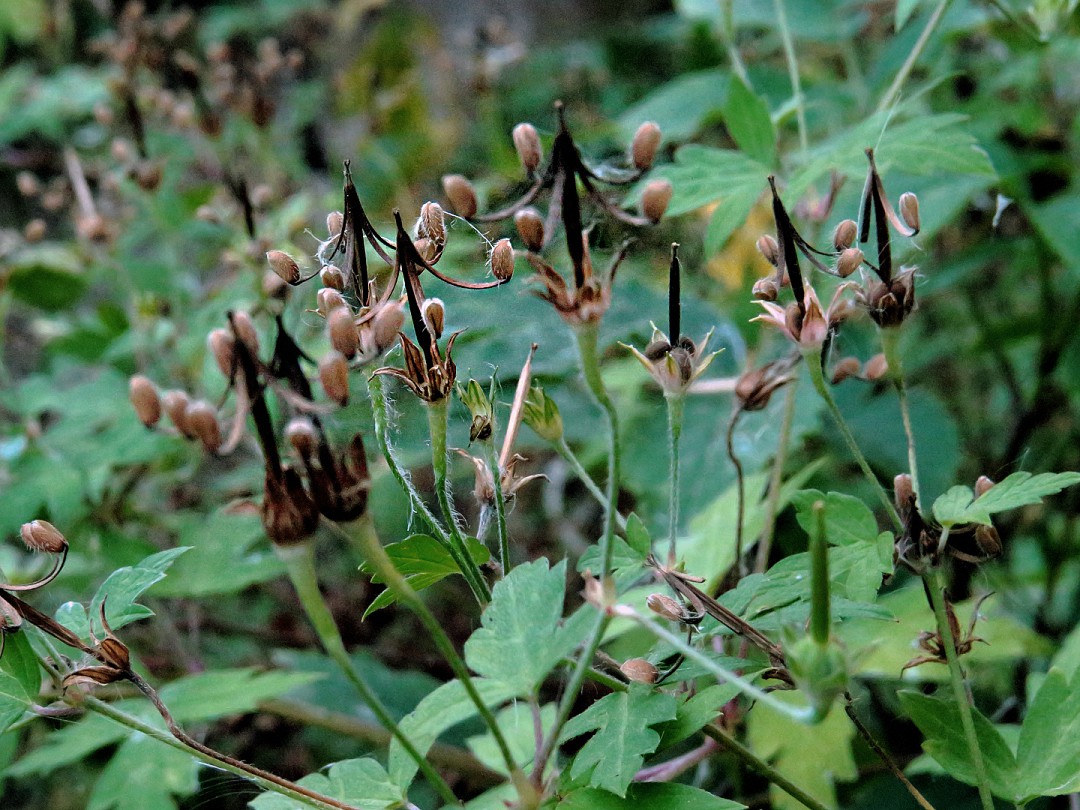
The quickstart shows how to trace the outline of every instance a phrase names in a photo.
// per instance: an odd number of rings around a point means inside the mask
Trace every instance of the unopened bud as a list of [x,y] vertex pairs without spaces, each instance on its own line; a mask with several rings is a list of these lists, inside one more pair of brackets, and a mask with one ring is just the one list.
[[478,201],[475,189],[469,180],[462,175],[455,174],[443,176],[442,181],[443,189],[454,211],[459,215],[466,218],[470,218],[476,215],[478,208]]
[[841,278],[845,278],[851,275],[862,264],[864,257],[863,252],[857,248],[848,248],[843,250],[838,259],[836,269]]
[[326,224],[330,238],[335,238],[340,235],[344,224],[344,218],[342,212],[338,211],[334,211],[327,215]]
[[658,593],[653,593],[648,596],[646,600],[646,604],[649,609],[662,617],[671,621],[682,622],[685,616],[685,611],[681,605],[674,599],[666,595]]
[[48,521],[42,520],[36,520],[22,524],[20,531],[21,540],[29,550],[56,554],[61,553],[67,548],[68,544],[62,533]]
[[655,683],[659,676],[659,672],[656,666],[643,658],[635,658],[626,660],[620,667],[620,671],[632,682],[651,684]]
[[130,378],[129,385],[129,397],[138,418],[148,428],[153,427],[160,420],[162,411],[161,401],[154,385],[148,378],[142,375],[135,375]]
[[878,353],[869,359],[864,366],[863,371],[863,375],[867,380],[876,381],[882,378],[888,373],[889,369],[887,361],[883,353]]
[[327,330],[331,346],[347,358],[352,358],[356,353],[359,347],[359,336],[353,316],[347,307],[338,307],[331,311],[327,319]]
[[655,122],[647,121],[639,126],[634,135],[631,144],[631,157],[635,167],[642,172],[649,169],[653,163],[662,138],[661,130]]
[[345,300],[340,292],[332,288],[324,287],[317,292],[317,310],[324,318],[328,318],[331,312],[335,309],[346,306]]
[[832,384],[837,384],[850,377],[857,376],[860,371],[861,365],[858,359],[854,357],[845,357],[838,362],[834,368],[832,373],[831,380]]
[[908,227],[917,232],[920,228],[920,217],[918,200],[915,194],[911,192],[905,192],[899,197],[898,205],[900,216]]
[[894,499],[897,509],[901,512],[906,511],[914,501],[915,496],[911,474],[905,473],[894,476]]
[[348,403],[349,395],[348,366],[345,356],[336,350],[330,350],[320,360],[318,366],[319,377],[324,390],[329,398],[343,407]]
[[518,232],[526,246],[531,252],[540,252],[544,239],[544,222],[538,211],[532,207],[527,207],[518,211],[514,216],[514,222]]
[[834,248],[839,252],[851,247],[856,238],[858,228],[856,222],[850,219],[845,219],[836,226],[833,236],[833,242]]
[[235,339],[228,331],[222,328],[216,328],[209,333],[207,339],[207,345],[216,362],[219,369],[226,379],[232,379],[235,366]]
[[421,208],[420,212],[418,232],[419,236],[429,238],[435,245],[440,246],[444,245],[446,241],[446,234],[444,214],[442,207],[437,202],[425,202]]
[[266,258],[272,271],[288,284],[293,285],[299,282],[301,275],[299,267],[296,261],[286,252],[279,250],[272,250],[266,253]]
[[774,278],[771,277],[759,279],[755,282],[752,289],[752,295],[755,300],[768,301],[775,301],[778,296],[778,286]]
[[334,289],[340,292],[344,290],[345,286],[345,281],[344,276],[340,269],[334,265],[325,265],[320,272],[320,280],[323,287]]
[[308,458],[314,453],[318,441],[318,437],[313,424],[307,417],[295,417],[285,426],[284,435],[286,439],[302,458]]
[[500,281],[507,281],[513,276],[515,260],[513,247],[508,237],[498,240],[492,249],[490,257],[492,272],[496,279]]
[[187,411],[190,399],[186,392],[179,390],[172,390],[165,393],[161,399],[163,409],[179,432],[186,438],[194,438],[194,434],[188,426],[187,417]]
[[649,182],[644,189],[641,200],[641,208],[643,215],[653,223],[659,222],[666,211],[673,194],[672,184],[667,180],[661,179]]
[[215,410],[209,403],[203,400],[199,400],[189,404],[185,415],[186,423],[193,436],[199,439],[208,452],[215,453],[220,447],[222,443],[222,438]]
[[995,482],[990,478],[984,475],[979,477],[975,483],[974,491],[975,490],[976,497],[981,497],[995,485]]
[[531,175],[540,165],[542,158],[542,148],[539,136],[534,126],[529,123],[520,123],[512,130],[512,138],[519,157],[527,173]]
[[240,310],[232,313],[232,321],[233,330],[236,336],[248,349],[253,354],[257,355],[259,350],[259,343],[258,336],[251,318],[247,312]]
[[522,413],[524,422],[542,438],[550,442],[557,442],[563,437],[563,424],[558,407],[552,398],[546,394],[541,386],[534,383],[531,387],[525,400]]
[[779,259],[779,247],[776,239],[768,233],[758,238],[756,245],[759,251],[769,263],[775,267],[778,263]]

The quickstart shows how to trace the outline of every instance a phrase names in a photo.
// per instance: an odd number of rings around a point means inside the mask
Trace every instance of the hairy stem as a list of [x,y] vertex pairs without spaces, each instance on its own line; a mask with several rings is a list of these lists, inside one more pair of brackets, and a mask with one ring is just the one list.
[[879,113],[889,108],[898,97],[905,83],[921,55],[944,14],[951,4],[951,0],[940,0],[930,15],[924,27],[904,62],[889,87],[878,102],[875,112]]
[[679,514],[680,492],[680,472],[679,449],[683,418],[684,394],[678,393],[666,396],[669,431],[670,453],[669,521],[669,540],[668,565],[673,567],[676,563],[677,539]]
[[906,386],[899,349],[899,328],[884,328],[880,330],[884,352],[890,375],[897,390],[903,425],[906,436],[909,470],[917,507],[922,505],[921,491],[919,484],[915,438],[913,431]]
[[483,441],[483,445],[487,463],[492,474],[494,493],[494,509],[496,517],[496,526],[501,567],[504,575],[510,571],[510,560],[509,539],[505,511],[505,504],[502,487],[502,470],[492,441]]
[[798,133],[801,151],[805,152],[808,148],[808,140],[805,110],[805,102],[802,91],[800,73],[792,37],[787,18],[783,0],[774,0],[774,6],[778,28],[781,38],[795,105]]
[[[560,437],[559,441],[553,444],[555,450],[567,463],[582,484],[601,506],[606,509],[608,502],[604,493],[587,471],[567,443],[564,438]],[[616,510],[615,515],[616,525],[624,531],[626,527],[626,518]]]

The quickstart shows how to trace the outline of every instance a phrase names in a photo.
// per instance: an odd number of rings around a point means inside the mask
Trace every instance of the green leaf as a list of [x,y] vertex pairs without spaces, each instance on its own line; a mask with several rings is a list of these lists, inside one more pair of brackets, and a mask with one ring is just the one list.
[[629,547],[640,556],[643,561],[651,551],[652,541],[648,531],[636,513],[631,513],[627,519],[626,532],[626,542]]
[[1080,771],[1077,767],[1080,756],[1080,683],[1075,675],[1069,680],[1061,670],[1051,669],[1028,708],[1021,730],[1017,751],[1017,773],[1021,775],[1022,789],[1017,789],[1016,800],[1023,804],[1037,796],[1057,796],[1080,791]]
[[[536,734],[533,710],[526,701],[515,701],[496,714],[496,719],[511,752],[514,762],[527,772],[532,764],[536,753]],[[505,761],[491,731],[471,737],[466,741],[471,752],[483,763],[494,771],[507,774]],[[540,708],[541,729],[547,734],[553,728],[557,708],[555,704],[549,703]],[[548,766],[555,764],[549,761]]]
[[[399,572],[404,575],[415,591],[423,590],[451,575],[460,574],[460,570],[447,548],[434,538],[423,534],[414,534],[399,542],[384,547]],[[478,566],[490,560],[490,552],[484,544],[475,538],[469,537],[466,541],[467,552]],[[363,618],[375,611],[394,603],[397,599],[391,590],[385,588],[365,610]],[[374,573],[368,563],[363,563],[361,570],[372,575],[372,583],[382,583],[382,579]]]
[[[38,774],[47,774],[63,766],[82,761],[95,751],[123,740],[129,733],[128,729],[100,715],[89,714],[77,723],[69,724],[47,735],[39,746],[22,757],[7,769],[7,776],[20,777]],[[117,707],[148,720],[150,710],[144,701],[119,701]],[[3,682],[0,677],[0,691]]]
[[[318,773],[308,775],[298,781],[299,785],[352,805],[363,810],[380,810],[401,805],[405,802],[404,794],[390,779],[382,765],[372,757],[341,761],[330,765],[326,774]],[[258,810],[309,810],[310,806],[279,794],[267,792],[250,802],[250,806]]]
[[830,545],[844,546],[860,543],[875,543],[879,535],[877,521],[869,508],[857,498],[846,494],[831,492],[826,495],[818,490],[803,490],[794,494],[792,502],[796,509],[796,515],[799,525],[808,533],[814,530],[812,510],[815,503],[821,500],[825,506],[825,536]]
[[[726,683],[709,686],[686,700],[679,702],[674,720],[657,725],[656,730],[661,734],[660,750],[667,748],[685,739],[716,718],[724,705],[740,693],[739,687]],[[680,677],[686,677],[684,673],[680,670]]]
[[562,619],[566,573],[565,560],[549,570],[547,559],[542,559],[518,566],[494,586],[491,602],[481,617],[481,625],[465,643],[466,660],[473,670],[482,676],[508,684],[519,694],[531,694],[548,674],[582,639],[589,614],[580,611],[563,625]]
[[746,806],[730,800],[721,798],[701,789],[678,783],[643,783],[632,784],[623,798],[608,792],[591,788],[576,790],[566,794],[556,806],[558,810],[639,810],[644,807],[650,810],[736,810]]
[[5,634],[3,654],[0,658],[0,734],[7,730],[10,725],[22,717],[28,706],[37,699],[41,683],[41,676],[37,660],[25,632],[16,632]]
[[901,31],[920,4],[922,0],[897,0],[895,11],[895,16],[894,27],[896,32]]
[[248,713],[256,710],[261,701],[276,697],[312,682],[320,677],[317,673],[270,671],[262,671],[252,668],[241,668],[209,671],[174,681],[161,688],[160,695],[178,720],[188,722],[209,720],[228,715]]
[[124,742],[108,762],[95,784],[87,806],[88,810],[175,810],[176,804],[173,798],[190,796],[198,791],[200,763],[188,753],[141,735],[134,735]]
[[8,285],[15,298],[32,306],[49,311],[61,311],[70,307],[80,299],[87,288],[87,280],[77,256],[66,248],[55,245],[45,244],[22,249],[11,259]]
[[[115,631],[134,621],[154,615],[150,609],[136,603],[136,599],[152,585],[165,577],[165,573],[175,559],[187,551],[189,547],[179,547],[151,555],[137,565],[118,569],[111,574],[100,587],[91,602],[88,612],[89,620],[99,635],[105,632],[100,626],[100,610],[104,603],[109,624]],[[74,631],[85,638],[86,628],[69,627]]]
[[936,500],[933,507],[935,517],[944,527],[972,523],[990,524],[992,514],[1028,505],[1040,503],[1042,499],[1080,481],[1080,473],[1076,472],[1032,474],[1028,472],[1018,472],[1010,475],[977,498],[969,488],[961,486],[953,487]]
[[566,741],[589,731],[596,731],[572,760],[570,775],[576,780],[588,776],[588,784],[625,797],[628,787],[646,755],[655,751],[660,741],[660,733],[648,727],[675,718],[677,708],[675,698],[662,692],[654,692],[648,686],[632,684],[628,691],[608,694],[565,724],[560,740]]
[[655,90],[625,112],[619,119],[619,127],[625,139],[629,139],[641,123],[651,120],[658,124],[665,141],[679,141],[689,139],[698,132],[711,113],[724,107],[728,91],[728,73],[710,68],[710,70],[685,74]]
[[[899,698],[906,713],[924,735],[923,749],[954,778],[972,785],[977,783],[975,764],[971,760],[958,706],[955,702],[913,692],[900,692]],[[990,790],[997,796],[1017,801],[1016,790],[1024,776],[1018,771],[1016,759],[1005,740],[989,720],[972,707],[976,735],[983,760]]]
[[730,82],[728,96],[724,109],[724,121],[729,133],[742,152],[752,159],[766,166],[772,165],[775,159],[776,135],[767,105],[763,99],[757,95],[738,78],[732,78]]

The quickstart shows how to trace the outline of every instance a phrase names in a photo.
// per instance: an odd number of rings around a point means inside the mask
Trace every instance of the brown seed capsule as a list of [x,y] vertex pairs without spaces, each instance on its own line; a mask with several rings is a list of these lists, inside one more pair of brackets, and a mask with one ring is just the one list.
[[531,252],[540,252],[544,239],[544,222],[536,208],[527,207],[518,211],[514,216],[514,222],[518,232],[526,246]]
[[395,342],[405,319],[405,314],[400,301],[392,301],[381,307],[371,322],[371,332],[376,351],[380,354],[390,348]]
[[345,307],[346,303],[344,298],[340,292],[332,288],[324,287],[317,292],[317,310],[324,318],[328,318],[330,313],[335,309]]
[[778,263],[779,259],[779,247],[775,238],[771,235],[765,234],[758,239],[756,244],[759,251],[769,263],[775,267]]
[[437,202],[425,202],[421,208],[419,220],[418,235],[429,239],[437,246],[441,247],[446,241],[446,234],[444,213],[442,208]]
[[681,605],[674,599],[666,595],[658,593],[653,593],[648,596],[646,600],[646,604],[649,609],[666,619],[673,621],[682,621],[685,616],[685,611]]
[[876,381],[884,377],[889,371],[888,365],[884,353],[878,353],[868,360],[864,366],[863,371],[863,375],[867,380]]
[[834,230],[833,239],[834,248],[839,252],[851,247],[856,238],[858,229],[856,222],[850,219],[845,219],[838,224]]
[[266,253],[266,258],[270,267],[276,275],[288,284],[293,285],[299,282],[301,275],[299,267],[296,261],[286,252],[279,250],[272,250]]
[[917,232],[920,228],[920,217],[918,200],[915,194],[911,192],[905,192],[899,197],[898,205],[900,216],[908,227]]
[[228,380],[232,378],[235,366],[235,339],[228,331],[222,328],[216,328],[209,333],[207,339],[207,345],[217,364],[223,376]]
[[775,280],[772,277],[759,279],[755,282],[752,289],[753,298],[757,300],[768,301],[775,301],[778,296],[778,287]]
[[348,403],[349,395],[348,366],[345,356],[336,350],[330,350],[320,360],[318,366],[320,380],[324,390],[329,398],[343,407]]
[[314,452],[319,439],[311,420],[306,417],[295,417],[285,426],[284,435],[286,439],[302,458],[309,458]]
[[206,450],[211,453],[215,453],[220,447],[222,443],[222,438],[215,410],[209,403],[203,400],[199,400],[189,404],[186,411],[185,420],[192,434],[200,440]]
[[902,512],[907,511],[914,501],[915,496],[911,474],[903,473],[894,476],[894,499],[897,509]]
[[863,262],[864,256],[863,252],[857,248],[846,248],[841,253],[838,259],[836,268],[839,275],[843,278],[850,276]]
[[975,483],[974,491],[975,490],[976,497],[980,497],[992,488],[996,483],[990,478],[986,476],[980,476]]
[[475,189],[469,180],[462,175],[455,174],[443,176],[442,181],[443,189],[454,211],[459,215],[466,218],[470,218],[476,215],[478,208],[478,201]]
[[359,336],[353,315],[346,306],[333,309],[327,319],[327,330],[331,346],[347,358],[353,358],[359,348]]
[[249,314],[241,309],[232,313],[232,323],[234,332],[237,338],[241,340],[251,353],[257,355],[259,350],[259,342],[257,333],[255,329],[254,324]]
[[832,373],[831,380],[832,384],[837,384],[848,378],[859,374],[861,366],[860,361],[854,357],[845,357],[838,362],[834,368]]
[[190,399],[186,392],[179,390],[166,391],[161,400],[163,409],[179,432],[186,438],[194,438],[194,434],[189,427],[187,420],[187,411]]
[[520,123],[512,130],[512,139],[520,159],[527,173],[531,175],[540,165],[542,158],[542,147],[538,133],[534,126],[529,123]]
[[639,126],[634,135],[631,144],[631,156],[634,166],[641,171],[649,169],[652,165],[662,138],[661,130],[655,122],[647,121]]
[[138,418],[148,428],[153,427],[160,420],[162,412],[161,401],[154,385],[148,378],[142,375],[133,375],[129,381],[129,397]]
[[491,251],[490,257],[492,272],[496,279],[500,281],[507,281],[513,276],[515,260],[513,246],[508,238],[504,238],[497,241]]
[[655,683],[659,676],[659,672],[656,666],[643,658],[635,658],[626,660],[620,667],[620,671],[632,682],[651,684]]
[[48,521],[42,520],[36,520],[22,524],[20,531],[21,540],[29,550],[56,554],[61,553],[67,548],[68,544],[62,533]]
[[345,280],[342,271],[336,265],[325,265],[320,272],[320,280],[323,286],[329,288],[339,291],[343,291],[345,287]]
[[338,237],[341,233],[344,223],[344,218],[342,212],[338,211],[334,211],[327,215],[326,224],[329,235],[332,238]]
[[445,321],[445,305],[439,298],[428,298],[423,303],[421,307],[421,317],[429,333],[436,339],[440,338],[443,332]]
[[42,218],[34,218],[25,225],[23,231],[23,235],[27,242],[33,243],[40,242],[45,236],[47,232],[47,224]]
[[673,194],[672,184],[667,180],[662,179],[649,182],[642,193],[641,208],[643,215],[653,223],[658,223],[666,211]]

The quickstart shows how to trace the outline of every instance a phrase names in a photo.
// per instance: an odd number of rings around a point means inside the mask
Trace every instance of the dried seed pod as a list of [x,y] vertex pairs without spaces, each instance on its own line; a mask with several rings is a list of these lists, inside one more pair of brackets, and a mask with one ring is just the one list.
[[850,276],[862,263],[864,259],[864,254],[859,248],[846,248],[841,253],[837,261],[836,269],[839,275],[843,278]]
[[330,313],[335,309],[345,307],[346,303],[344,298],[340,292],[332,288],[324,287],[317,292],[317,312],[325,318],[328,318]]
[[445,175],[442,179],[443,189],[454,211],[459,215],[466,218],[470,218],[476,215],[478,208],[478,200],[476,192],[470,181],[461,174]]
[[153,427],[161,419],[162,407],[161,401],[154,385],[148,378],[142,375],[133,375],[129,381],[129,397],[138,418],[148,428]]
[[418,232],[419,236],[428,238],[437,246],[441,247],[446,241],[446,233],[444,213],[442,208],[437,202],[425,202],[421,208],[420,212]]
[[759,251],[769,263],[775,267],[778,263],[779,259],[779,247],[776,239],[768,233],[758,238],[756,245]]
[[859,360],[854,357],[845,357],[838,362],[834,368],[831,377],[831,383],[837,384],[850,377],[859,375],[861,365]]
[[194,438],[194,434],[189,427],[187,419],[187,412],[190,401],[188,394],[181,390],[172,390],[164,393],[161,399],[163,409],[179,432],[186,438]]
[[655,613],[668,620],[682,622],[685,616],[685,611],[680,603],[674,599],[666,595],[658,593],[653,593],[648,596],[646,600],[646,604],[649,609]]
[[857,237],[858,227],[856,221],[849,219],[845,219],[836,226],[833,236],[833,244],[835,249],[839,252],[851,247]]
[[492,273],[498,281],[507,281],[512,277],[515,263],[513,248],[509,239],[504,238],[497,241],[491,251],[490,258]]
[[330,350],[320,360],[318,366],[319,377],[324,390],[329,398],[343,407],[348,403],[349,395],[348,366],[345,356],[336,350]]
[[772,277],[759,279],[755,282],[752,289],[752,294],[754,299],[764,301],[775,301],[778,296],[778,287],[775,280]]
[[532,207],[527,207],[518,211],[514,216],[514,222],[518,232],[526,246],[531,252],[540,252],[544,239],[544,222],[538,211]]
[[342,271],[336,265],[325,265],[320,272],[320,281],[324,287],[333,289],[340,292],[344,290],[345,286],[345,280]]
[[347,307],[338,307],[331,311],[327,319],[327,330],[331,346],[347,358],[353,358],[360,346],[359,336],[353,316]]
[[421,307],[421,316],[425,326],[430,334],[436,339],[440,338],[443,332],[445,321],[445,306],[441,299],[435,298],[428,298],[423,303]]
[[25,546],[30,550],[57,554],[61,553],[69,546],[63,534],[57,528],[47,521],[41,519],[22,524],[20,531],[21,538]]
[[276,275],[288,284],[293,285],[298,283],[301,277],[300,269],[296,261],[286,252],[279,250],[272,250],[266,253],[266,258],[270,267]]
[[306,417],[293,417],[284,429],[284,435],[286,439],[302,458],[308,458],[314,453],[318,442],[318,436],[311,420]]
[[380,354],[393,346],[404,323],[405,313],[400,301],[392,301],[381,307],[371,322],[371,334],[376,349]]
[[335,238],[340,235],[344,224],[344,217],[341,211],[334,211],[327,215],[326,224],[330,238]]
[[649,182],[642,193],[641,208],[643,215],[653,223],[659,222],[666,211],[673,194],[672,184],[667,180],[661,179]]
[[645,171],[651,167],[662,139],[662,134],[658,125],[651,121],[646,121],[639,126],[632,139],[630,153],[634,166],[641,171]]
[[534,126],[529,123],[520,123],[512,130],[512,139],[520,159],[526,171],[530,175],[537,170],[542,160],[542,147],[538,133]]
[[919,205],[917,197],[913,192],[905,192],[899,197],[898,206],[900,215],[906,225],[914,231],[918,232],[920,228],[920,218]]
[[915,498],[913,484],[911,475],[907,473],[903,473],[894,476],[894,499],[897,509],[902,513],[909,509]]
[[215,410],[209,403],[203,400],[199,400],[189,404],[186,411],[185,420],[192,434],[200,440],[206,450],[211,453],[216,453],[222,443],[222,437]]
[[252,354],[257,355],[259,350],[259,342],[257,333],[250,315],[244,311],[240,310],[232,313],[232,323],[234,332],[236,336],[248,349]]
[[992,488],[996,483],[990,478],[984,475],[979,477],[975,483],[974,492],[975,490],[976,497],[980,497]]
[[620,667],[620,671],[632,682],[651,684],[655,683],[659,676],[659,672],[656,666],[643,658],[635,658],[626,660]]
[[235,339],[228,331],[222,328],[216,328],[209,333],[207,339],[207,345],[216,362],[219,369],[224,377],[228,380],[232,379],[235,366]]
[[888,365],[884,353],[878,353],[868,360],[864,366],[863,371],[863,375],[867,380],[876,381],[884,377],[889,371]]

